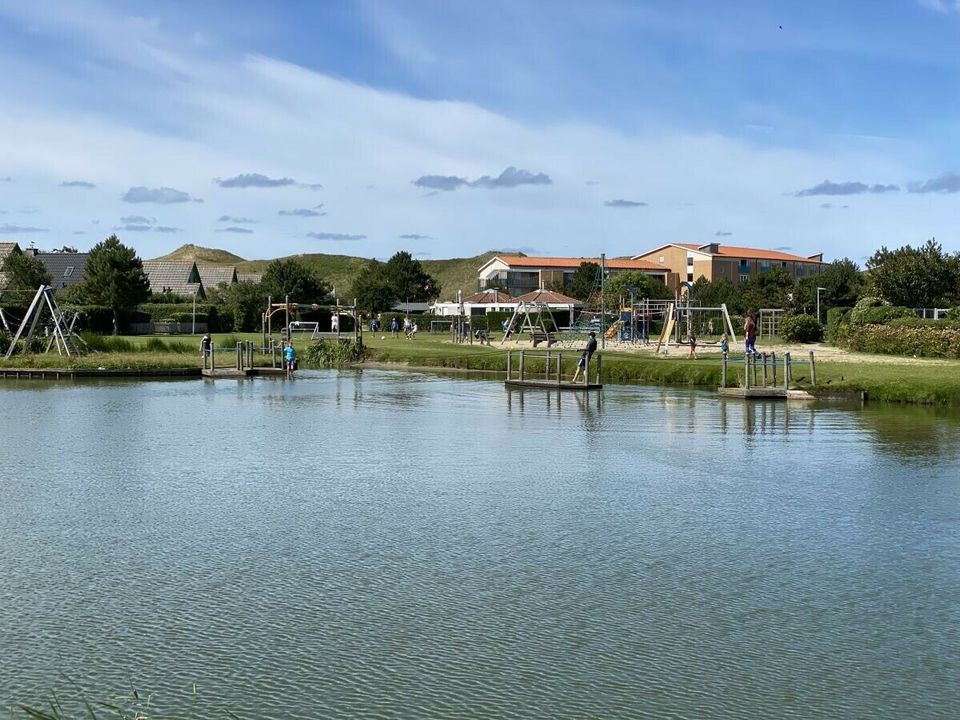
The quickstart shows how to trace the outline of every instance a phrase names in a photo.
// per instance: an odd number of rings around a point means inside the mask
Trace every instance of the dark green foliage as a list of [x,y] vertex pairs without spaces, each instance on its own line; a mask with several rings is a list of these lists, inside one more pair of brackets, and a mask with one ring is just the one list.
[[960,296],[960,256],[944,254],[940,244],[931,238],[923,247],[915,248],[908,245],[892,251],[884,247],[874,253],[867,264],[870,288],[878,295],[893,305],[915,308],[943,306],[954,304]]
[[230,331],[239,332],[260,331],[262,314],[266,308],[268,295],[262,283],[240,282],[233,284],[221,286],[210,292],[209,299],[218,310],[218,327],[210,330],[220,332]]
[[441,289],[436,280],[424,270],[420,262],[414,259],[409,252],[401,251],[394,254],[383,267],[384,276],[394,294],[395,302],[424,302],[438,297]]
[[618,274],[605,283],[605,287],[611,294],[611,299],[616,303],[621,295],[629,303],[632,290],[634,300],[639,301],[645,299],[665,299],[673,297],[673,292],[660,281],[640,271],[631,271]]
[[315,367],[338,367],[362,361],[365,355],[363,345],[350,339],[341,339],[339,340],[321,340],[308,347],[303,355],[304,363]]
[[356,278],[350,291],[350,296],[356,299],[359,308],[365,312],[374,315],[388,310],[393,307],[397,300],[397,295],[387,276],[385,264],[372,260],[365,265]]
[[845,326],[849,329],[849,320],[850,308],[834,307],[827,310],[827,321],[825,331],[825,341],[835,344],[841,343],[842,333],[841,327]]
[[51,285],[52,279],[40,259],[31,254],[23,252],[11,252],[5,259],[0,267],[0,271],[7,273],[7,282],[3,292],[28,295],[36,293],[40,285]]
[[818,277],[810,279],[814,285],[825,289],[821,294],[821,307],[852,306],[864,288],[864,276],[858,265],[847,257],[835,261],[826,266]]
[[787,315],[780,321],[780,334],[783,339],[789,342],[819,342],[823,336],[823,328],[816,318],[810,315],[801,314],[799,315]]
[[324,303],[331,292],[331,287],[309,267],[294,258],[273,260],[264,271],[261,284],[263,294],[272,296],[274,302],[284,302],[288,295],[291,302],[302,303]]
[[149,283],[143,269],[142,262],[133,249],[122,244],[115,234],[91,249],[85,271],[84,292],[93,303],[110,307],[113,313],[113,330],[115,334],[119,331],[119,316],[123,310],[132,308],[148,299],[150,295]]
[[892,325],[869,325],[859,328],[849,337],[849,349],[862,352],[923,357],[960,358],[960,329],[925,326],[915,327],[896,326]]
[[852,310],[850,316],[850,323],[853,327],[857,327],[870,324],[884,324],[896,318],[917,318],[916,314],[909,308],[888,306],[881,306],[877,307],[857,307]]
[[590,262],[582,262],[574,273],[572,278],[563,291],[567,295],[574,298],[585,301],[595,292],[600,290],[598,282],[600,270],[600,266],[596,263]]

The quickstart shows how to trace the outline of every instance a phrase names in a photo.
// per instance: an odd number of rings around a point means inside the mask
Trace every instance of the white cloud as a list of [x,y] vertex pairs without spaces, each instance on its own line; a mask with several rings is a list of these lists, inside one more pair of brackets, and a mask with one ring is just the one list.
[[[78,217],[119,217],[132,209],[118,198],[130,188],[142,188],[152,198],[204,198],[205,203],[177,202],[163,206],[163,222],[190,232],[192,242],[238,248],[248,233],[216,233],[218,219],[236,224],[249,217],[262,218],[260,235],[271,243],[246,245],[244,255],[277,256],[316,249],[302,233],[312,230],[306,217],[297,237],[283,231],[291,221],[277,216],[278,208],[312,208],[317,194],[295,183],[260,192],[230,190],[210,183],[210,178],[234,178],[255,173],[267,179],[324,179],[323,198],[339,228],[363,228],[364,236],[340,233],[361,256],[389,256],[398,248],[397,228],[429,228],[434,239],[426,243],[433,257],[463,256],[501,245],[531,245],[551,254],[632,254],[667,240],[708,242],[718,227],[736,227],[738,244],[766,246],[772,236],[804,252],[845,253],[904,242],[935,235],[951,245],[952,212],[935,194],[862,195],[867,212],[826,213],[788,196],[800,178],[912,178],[936,176],[944,168],[917,166],[914,154],[826,139],[823,148],[801,150],[777,147],[767,138],[756,144],[719,135],[653,128],[630,133],[586,123],[523,123],[467,102],[424,100],[357,84],[272,58],[180,45],[154,24],[117,18],[93,4],[91,15],[62,3],[63,18],[53,10],[17,8],[16,12],[58,32],[80,37],[126,69],[128,82],[115,92],[135,104],[144,78],[162,78],[138,113],[110,113],[64,105],[62,98],[37,98],[15,77],[0,78],[0,91],[31,101],[10,103],[0,115],[0,157],[15,182],[3,188],[11,206],[36,202],[64,178],[96,177],[98,187],[82,193],[58,193],[56,206],[45,207],[42,224],[68,233]],[[544,173],[553,183],[501,192],[442,192],[428,199],[409,181],[432,169],[455,178],[479,178],[510,166]],[[170,250],[159,230],[138,236],[138,251],[147,258]],[[643,212],[606,212],[602,204],[610,198],[642,198]],[[156,107],[171,107],[169,125],[151,122]],[[121,30],[129,43],[113,42]]]

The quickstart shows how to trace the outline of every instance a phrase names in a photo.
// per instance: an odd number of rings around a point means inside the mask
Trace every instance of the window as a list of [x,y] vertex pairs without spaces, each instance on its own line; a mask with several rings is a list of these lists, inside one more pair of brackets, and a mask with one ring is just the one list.
[[761,260],[759,267],[760,272],[768,272],[771,268],[771,263],[767,260]]
[[665,264],[665,258],[664,256],[660,256],[659,259],[659,263],[661,264]]
[[74,266],[69,266],[64,270],[63,277],[65,278],[69,277],[73,274],[74,270]]
[[739,282],[742,283],[746,282],[749,278],[749,274],[742,274],[742,272],[739,276]]
[[692,256],[688,256],[687,259],[687,265],[688,267],[692,267],[694,263],[694,259]]

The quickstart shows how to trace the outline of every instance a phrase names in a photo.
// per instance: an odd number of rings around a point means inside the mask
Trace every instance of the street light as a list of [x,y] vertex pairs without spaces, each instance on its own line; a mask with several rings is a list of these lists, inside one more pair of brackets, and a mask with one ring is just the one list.
[[826,288],[817,286],[816,291],[816,310],[818,323],[821,322],[820,303],[820,294],[822,291],[826,291]]

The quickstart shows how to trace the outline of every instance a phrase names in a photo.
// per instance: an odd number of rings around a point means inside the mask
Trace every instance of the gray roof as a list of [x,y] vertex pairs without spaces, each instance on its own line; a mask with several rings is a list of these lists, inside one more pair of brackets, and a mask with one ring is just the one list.
[[51,286],[56,290],[64,289],[84,281],[86,265],[89,257],[89,253],[37,253],[36,257],[41,261],[52,278]]
[[[5,243],[0,243],[0,267],[8,255],[15,251],[19,251],[20,249],[17,243],[3,242]],[[0,272],[0,291],[7,285],[7,274],[3,272]]]
[[238,281],[236,270],[234,266],[197,266],[200,275],[201,281],[206,288],[213,288],[223,284],[232,284]]
[[199,297],[206,298],[200,275],[194,262],[149,260],[143,262],[143,267],[149,281],[152,292],[157,293],[170,292],[177,295],[186,296],[191,296],[196,292]]
[[263,273],[238,273],[237,278],[237,282],[245,282],[258,283],[262,282]]

